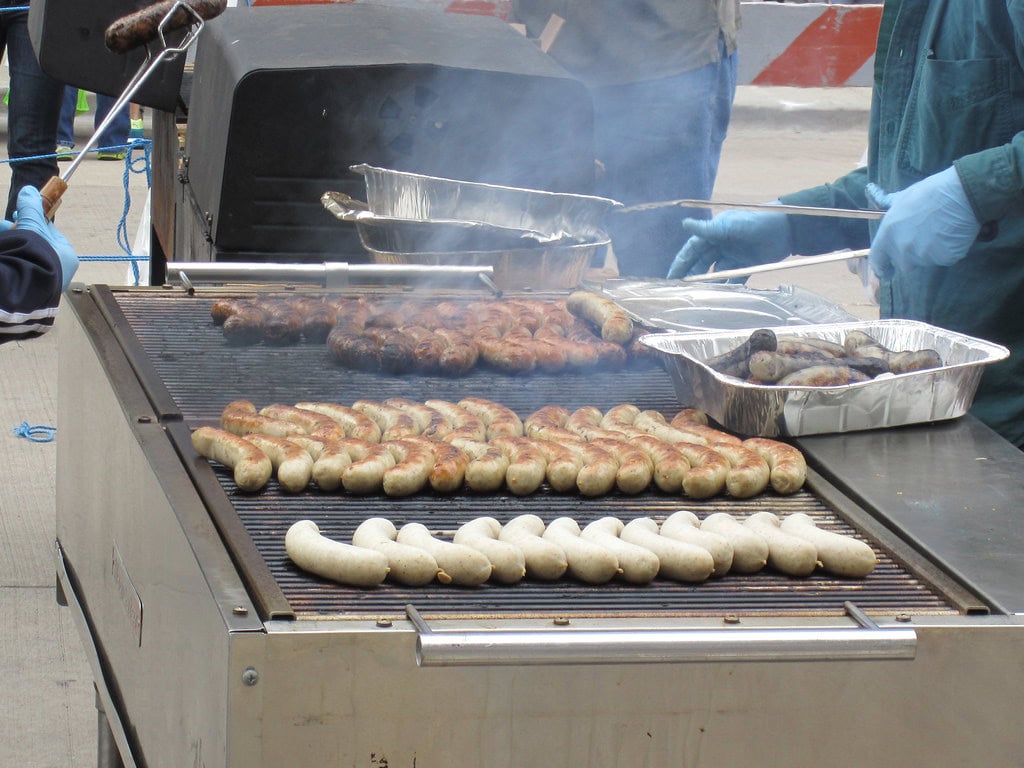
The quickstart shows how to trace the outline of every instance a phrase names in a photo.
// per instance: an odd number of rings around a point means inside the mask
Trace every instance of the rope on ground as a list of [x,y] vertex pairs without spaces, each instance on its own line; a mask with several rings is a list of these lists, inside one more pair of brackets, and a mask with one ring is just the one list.
[[13,434],[20,437],[24,437],[35,442],[50,442],[55,439],[56,427],[47,425],[29,425],[26,420],[12,430]]
[[[96,148],[89,151],[95,153],[116,153],[125,151],[125,169],[123,175],[124,203],[121,216],[116,227],[115,238],[118,245],[124,252],[126,256],[88,255],[79,255],[79,261],[131,262],[135,286],[139,285],[141,277],[138,262],[148,259],[148,255],[133,255],[127,231],[127,219],[131,205],[131,197],[129,181],[131,173],[145,173],[147,190],[151,188],[151,161],[152,139],[133,139],[130,143]],[[58,153],[47,154],[14,158],[0,159],[0,163],[12,164],[32,160],[56,158]],[[62,152],[59,157],[64,158],[81,154],[80,152]],[[135,156],[136,151],[142,152],[140,156]]]

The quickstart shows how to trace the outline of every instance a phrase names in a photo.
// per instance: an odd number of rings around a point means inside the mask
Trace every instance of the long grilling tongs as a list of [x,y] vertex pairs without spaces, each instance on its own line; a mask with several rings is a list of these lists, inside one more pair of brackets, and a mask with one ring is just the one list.
[[[639,204],[618,209],[618,213],[643,211],[666,207],[718,208],[748,210],[811,216],[873,220],[881,219],[886,211],[871,209],[852,209],[803,206],[774,203],[745,203],[688,199]],[[748,277],[755,274],[840,261],[848,261],[868,257],[869,249],[840,251],[807,257],[793,258],[782,261],[729,270],[725,270],[684,277],[683,282],[700,282],[717,281],[740,277]]]
[[[48,218],[53,218],[72,175],[90,150],[94,148],[103,133],[161,63],[187,51],[202,30],[205,21],[219,15],[226,6],[227,0],[162,0],[150,6],[117,19],[106,28],[104,39],[107,48],[115,53],[125,53],[142,45],[146,45],[146,56],[142,64],[85,145],[60,176],[51,177],[40,191],[44,210]],[[178,45],[168,45],[165,34],[190,26],[190,31]],[[150,46],[153,41],[159,41],[159,52],[154,56]]]

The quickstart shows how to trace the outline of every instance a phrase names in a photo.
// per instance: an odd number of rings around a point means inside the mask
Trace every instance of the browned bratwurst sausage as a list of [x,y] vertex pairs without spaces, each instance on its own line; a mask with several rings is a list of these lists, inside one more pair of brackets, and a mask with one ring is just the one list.
[[220,421],[223,429],[239,436],[243,436],[250,433],[257,433],[280,437],[285,437],[291,434],[305,432],[301,427],[291,422],[257,413],[255,406],[250,401],[238,400],[230,403],[222,410]]
[[588,291],[575,291],[567,297],[567,306],[570,312],[591,322],[599,329],[603,340],[621,346],[626,344],[631,340],[633,333],[633,323],[629,315],[611,300],[598,294]]
[[767,461],[770,469],[770,483],[777,493],[786,494],[794,493],[802,487],[806,479],[807,465],[802,453],[796,448],[787,444],[765,438],[755,438],[744,440],[743,446],[756,451]]
[[777,385],[782,386],[805,386],[818,387],[839,386],[868,381],[870,377],[863,373],[847,366],[825,364],[802,369],[789,374],[778,380]]
[[282,404],[271,404],[259,410],[260,415],[293,423],[311,436],[332,440],[340,440],[347,436],[344,429],[336,422],[328,416],[309,410]]
[[376,442],[381,441],[381,431],[379,425],[368,416],[357,411],[351,407],[332,403],[310,402],[299,402],[295,407],[304,410],[312,411],[329,417],[342,427],[347,437]]
[[240,304],[235,307],[234,312],[223,321],[222,332],[227,343],[237,345],[249,345],[258,343],[263,337],[263,329],[264,313],[262,309],[254,304]]
[[[176,4],[175,0],[165,0],[122,17],[110,24],[105,31],[104,40],[106,47],[114,53],[125,53],[156,39],[161,22]],[[190,7],[204,20],[212,19],[222,13],[227,4],[227,0],[187,0],[184,4]],[[194,16],[184,8],[179,8],[170,18],[163,29],[165,33],[191,25],[195,20]]]
[[233,469],[234,482],[241,491],[253,492],[259,490],[268,482],[273,470],[270,458],[254,445],[234,434],[217,428],[204,426],[197,429],[191,435],[192,445],[199,454]]

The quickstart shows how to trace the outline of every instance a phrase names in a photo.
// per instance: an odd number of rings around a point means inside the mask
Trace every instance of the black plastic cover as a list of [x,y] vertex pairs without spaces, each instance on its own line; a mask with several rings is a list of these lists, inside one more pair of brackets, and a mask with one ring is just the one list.
[[[146,50],[144,46],[124,54],[115,54],[105,47],[104,34],[108,26],[117,19],[151,5],[154,0],[32,0],[29,9],[29,34],[42,69],[53,78],[82,89],[115,97],[121,94],[131,79],[146,61]],[[179,96],[186,55],[177,55],[161,63],[147,78],[144,84],[131,100],[137,104],[173,112],[179,104]],[[185,29],[167,34],[168,45],[179,45],[187,33]],[[162,49],[158,43],[151,46],[154,59]]]

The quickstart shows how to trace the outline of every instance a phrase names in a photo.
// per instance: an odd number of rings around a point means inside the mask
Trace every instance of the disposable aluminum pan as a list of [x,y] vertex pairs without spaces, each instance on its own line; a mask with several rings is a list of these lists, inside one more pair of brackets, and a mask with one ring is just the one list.
[[773,437],[849,432],[953,419],[963,415],[971,406],[985,365],[1008,358],[1009,351],[1003,346],[919,322],[900,320],[884,320],[846,323],[780,327],[771,329],[782,335],[820,338],[841,344],[847,333],[856,329],[867,333],[891,350],[935,349],[945,364],[939,368],[896,375],[886,374],[869,381],[840,386],[822,387],[755,385],[717,372],[702,361],[733,349],[749,337],[751,331],[664,333],[644,335],[641,342],[662,354],[682,405],[699,408],[724,427],[743,435]]
[[374,241],[380,240],[388,250],[412,252],[472,251],[518,249],[544,245],[578,243],[582,240],[565,237],[550,237],[542,233],[511,228],[482,222],[440,219],[411,219],[380,215],[367,210],[365,204],[337,191],[327,191],[320,198],[325,208],[339,220],[355,224],[359,231],[375,229],[380,231],[369,235]]
[[359,229],[360,242],[377,264],[405,264],[435,266],[492,267],[494,284],[502,290],[523,289],[570,289],[579,284],[594,257],[603,254],[609,243],[608,239],[577,244],[555,244],[547,245],[536,243],[520,248],[448,251],[393,251],[388,248],[388,232],[379,227]]
[[508,228],[542,233],[553,238],[566,237],[599,240],[607,239],[605,221],[608,212],[622,204],[610,199],[592,196],[551,192],[457,180],[392,170],[361,164],[349,168],[364,176],[369,210],[378,215],[417,220],[456,220],[486,223]]

